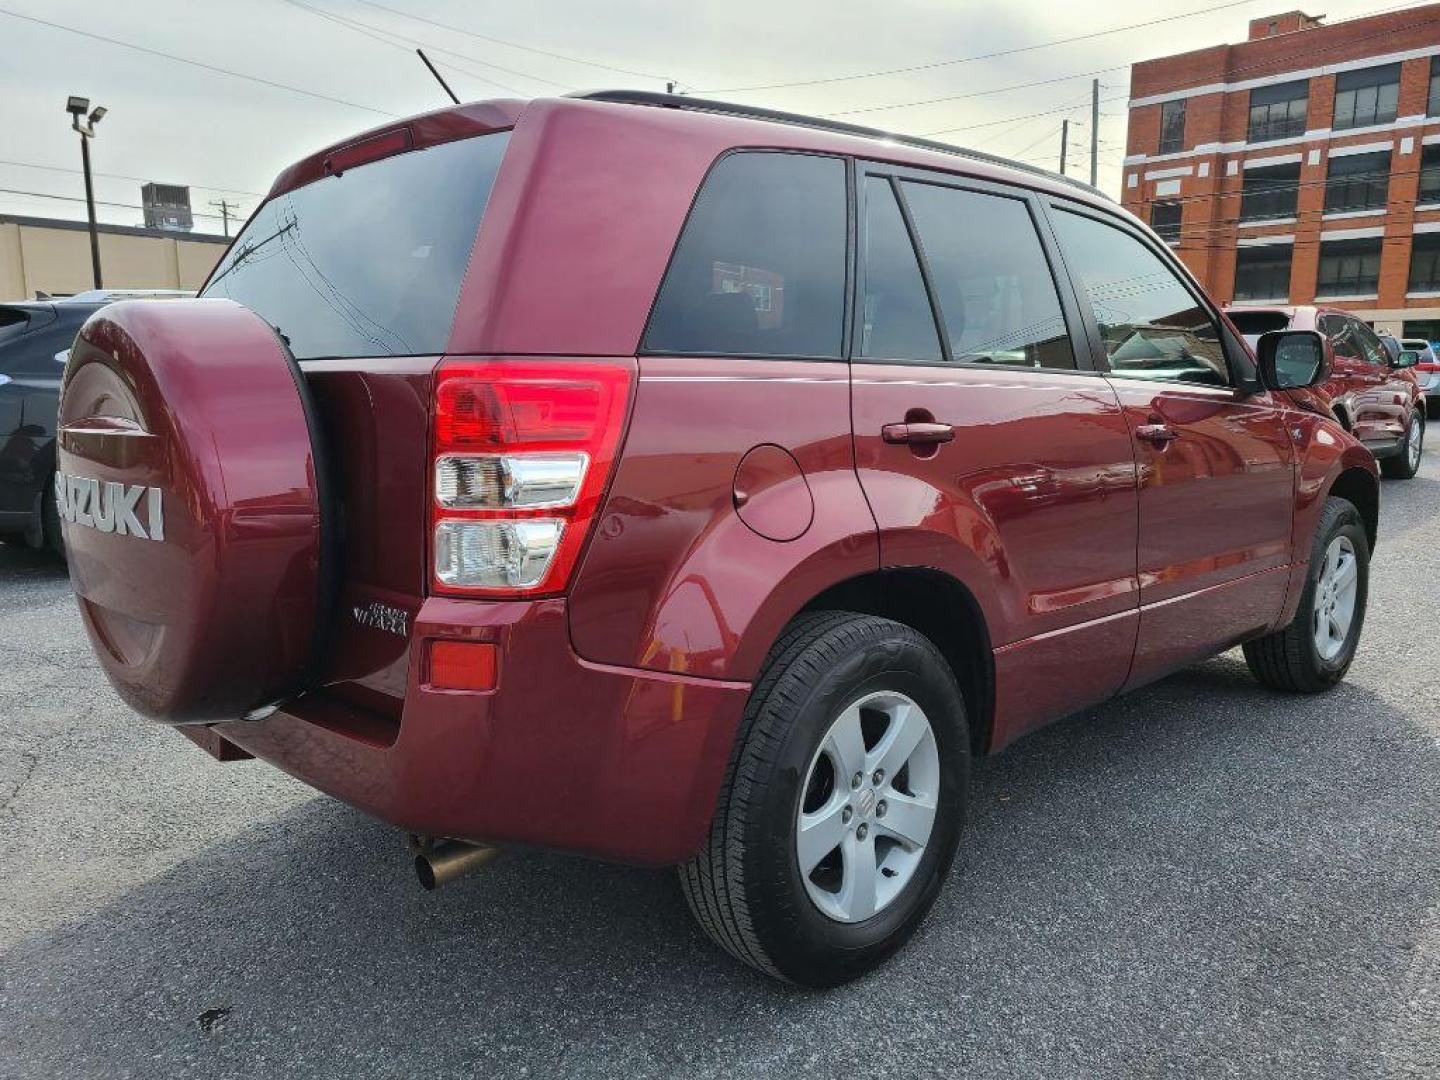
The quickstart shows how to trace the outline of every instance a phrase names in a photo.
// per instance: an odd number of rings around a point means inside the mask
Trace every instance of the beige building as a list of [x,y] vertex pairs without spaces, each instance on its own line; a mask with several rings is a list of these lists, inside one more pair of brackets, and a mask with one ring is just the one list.
[[[85,222],[6,215],[0,214],[0,302],[34,299],[40,294],[69,295],[92,289],[93,281],[88,228]],[[230,240],[221,236],[102,224],[98,226],[103,286],[114,289],[197,289],[224,252]]]

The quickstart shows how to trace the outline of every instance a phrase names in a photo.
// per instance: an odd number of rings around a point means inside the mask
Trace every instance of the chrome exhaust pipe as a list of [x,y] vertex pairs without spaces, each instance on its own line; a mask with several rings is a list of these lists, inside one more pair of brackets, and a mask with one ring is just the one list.
[[414,865],[417,876],[423,888],[432,890],[485,865],[499,855],[501,849],[483,845],[476,845],[454,840],[412,838],[412,846],[416,851]]

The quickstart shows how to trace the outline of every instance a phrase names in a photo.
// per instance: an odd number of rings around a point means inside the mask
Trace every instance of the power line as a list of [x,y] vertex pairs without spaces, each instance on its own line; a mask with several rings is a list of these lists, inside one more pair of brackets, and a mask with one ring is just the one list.
[[738,93],[810,86],[916,72],[986,60],[1072,43],[1212,13],[1248,4],[1254,0],[1233,0],[1231,2],[1185,13],[1167,16],[1080,35],[943,61],[825,78],[752,86],[699,90],[698,93]]
[[[86,198],[79,196],[70,196],[16,189],[0,188],[0,194],[4,194],[63,201],[86,203]],[[138,205],[100,200],[95,200],[97,205],[143,211],[144,207]],[[209,214],[196,211],[192,212],[192,216],[221,220],[221,214]]]
[[[976,129],[1002,124],[1072,111],[1078,107],[1073,104],[1018,116],[1008,117],[974,124],[929,131],[918,133],[921,137],[926,137]],[[1101,99],[1102,102],[1109,101],[1126,100],[1128,95]]]
[[393,118],[399,118],[399,114],[367,105],[240,72],[139,45],[130,42],[0,8],[0,14],[23,21],[139,52],[214,73],[248,81],[297,94]]
[[541,49],[494,37],[461,27],[445,23],[423,16],[402,11],[371,0],[358,0],[368,6],[402,17],[431,25],[446,30],[507,47],[568,62],[662,82],[672,81],[670,77],[625,68]]
[[[0,166],[10,166],[80,175],[83,170],[71,168],[0,159]],[[261,193],[251,192],[238,189],[223,188],[189,183],[187,186],[198,190],[226,194],[243,195],[259,198],[265,197]],[[92,175],[103,178],[145,183],[153,182],[151,178],[131,176],[122,174],[114,174],[95,171]]]
[[1007,86],[961,93],[926,99],[921,99],[885,105],[870,106],[819,114],[828,117],[833,117],[892,110],[947,102],[1002,93],[1065,82],[1080,78],[1090,77],[1103,72],[1128,69],[1129,63],[1112,67]]
[[[523,71],[503,66],[478,57],[448,49],[435,43],[378,27],[352,17],[332,14],[297,0],[287,0],[293,5],[334,22],[338,22],[378,40],[384,40],[381,35],[428,49],[434,52],[455,57],[506,73],[566,90],[573,89],[570,85]],[[472,72],[466,72],[509,91],[524,96],[525,92]]]

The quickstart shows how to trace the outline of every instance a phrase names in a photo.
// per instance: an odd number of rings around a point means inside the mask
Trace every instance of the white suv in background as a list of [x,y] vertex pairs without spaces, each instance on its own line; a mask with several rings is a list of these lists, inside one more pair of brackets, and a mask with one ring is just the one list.
[[1440,416],[1440,351],[1426,339],[1402,339],[1401,344],[1405,350],[1417,353],[1417,363],[1414,370],[1419,385],[1426,398],[1426,415],[1430,420]]

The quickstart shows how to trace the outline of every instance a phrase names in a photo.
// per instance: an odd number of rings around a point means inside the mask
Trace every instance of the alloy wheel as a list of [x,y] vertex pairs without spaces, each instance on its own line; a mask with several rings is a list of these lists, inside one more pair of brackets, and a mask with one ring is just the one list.
[[868,919],[893,902],[911,879],[921,861],[934,826],[940,791],[940,757],[931,723],[919,705],[906,695],[892,690],[865,695],[845,708],[830,726],[809,766],[798,811],[795,854],[809,897],[826,917],[848,923]]
[[1327,547],[1321,572],[1315,588],[1312,615],[1312,632],[1317,650],[1322,660],[1331,661],[1340,655],[1345,646],[1355,614],[1359,578],[1357,557],[1354,546],[1349,537],[1342,535],[1334,538]]

